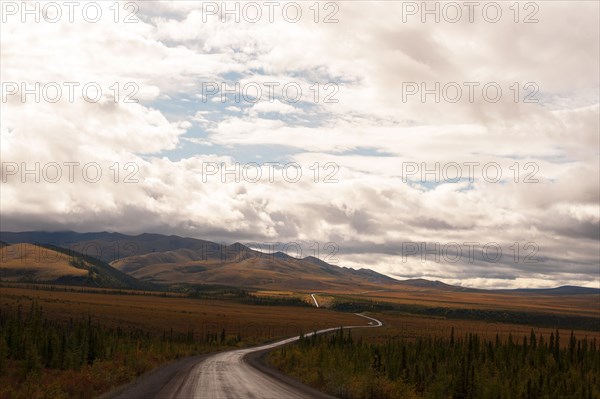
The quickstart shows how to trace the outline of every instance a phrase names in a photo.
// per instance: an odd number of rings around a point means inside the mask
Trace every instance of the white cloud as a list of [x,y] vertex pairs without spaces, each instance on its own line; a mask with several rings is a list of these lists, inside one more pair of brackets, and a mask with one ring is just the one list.
[[[99,82],[104,94],[100,102],[22,102],[18,94],[2,102],[0,126],[2,163],[26,164],[57,162],[99,163],[104,173],[100,182],[23,183],[4,169],[0,206],[4,229],[61,229],[171,232],[209,239],[238,241],[299,240],[339,243],[341,264],[408,277],[424,276],[466,286],[499,287],[598,284],[598,156],[599,106],[598,2],[541,3],[538,24],[514,24],[509,15],[500,23],[421,23],[419,19],[400,24],[402,3],[342,2],[335,24],[314,24],[309,4],[303,4],[305,16],[300,23],[203,23],[200,2],[153,2],[152,7],[140,2],[140,23],[116,25],[109,17],[98,23],[22,24],[13,19],[1,27],[1,82]],[[464,242],[537,243],[543,263],[532,268],[519,263],[482,264],[399,261],[401,242]],[[502,183],[488,183],[479,176],[474,182],[422,185],[402,180],[404,163],[428,164],[458,162],[498,163],[504,173]],[[219,175],[202,176],[208,162],[234,164],[238,157],[266,162],[287,160],[303,165],[301,182],[222,183]],[[241,83],[297,83],[303,91],[299,103],[285,102],[278,88],[276,101],[240,104],[202,93],[203,82],[230,82],[236,79]],[[458,103],[402,97],[403,83],[424,82],[431,88],[435,83],[496,82],[504,91],[499,103],[488,103],[479,95],[470,103],[465,92]],[[514,81],[524,95],[526,82],[536,83],[541,104],[514,103]],[[130,82],[138,86],[137,103],[114,102],[113,84],[119,83],[121,97],[130,93],[123,86]],[[185,155],[172,160],[161,155],[200,144],[212,154]],[[126,162],[135,162],[137,183],[124,184]],[[528,162],[535,163],[537,183],[527,185]],[[202,129],[207,138],[193,137],[192,129]],[[114,162],[119,162],[119,182],[114,182]],[[339,183],[322,182],[332,171]],[[318,183],[314,183],[316,161],[319,165]],[[513,182],[516,162],[520,182]],[[330,161],[340,168],[324,168]],[[273,148],[291,148],[287,154]],[[323,101],[330,94],[337,102]]]
[[278,100],[271,102],[267,101],[263,101],[259,102],[251,108],[250,107],[249,114],[252,115],[270,113],[288,114],[292,114],[300,112],[300,110],[288,104],[286,104]]

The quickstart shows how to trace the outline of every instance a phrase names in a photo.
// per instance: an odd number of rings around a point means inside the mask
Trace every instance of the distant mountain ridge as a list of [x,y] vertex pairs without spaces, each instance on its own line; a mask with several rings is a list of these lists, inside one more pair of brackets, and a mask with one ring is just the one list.
[[442,282],[423,279],[398,280],[367,268],[355,269],[330,264],[313,256],[296,258],[282,252],[268,254],[254,250],[240,243],[228,245],[199,239],[148,233],[133,236],[119,233],[100,232],[80,233],[69,231],[55,232],[34,231],[30,232],[0,232],[0,247],[13,243],[28,243],[61,247],[91,259],[96,258],[125,275],[131,276],[134,280],[165,285],[186,283],[195,284],[213,284],[280,289],[320,290],[329,288],[360,287],[367,289],[387,287],[445,291],[452,292],[512,292],[548,295],[600,295],[600,289],[570,286],[542,289],[487,290],[449,285]]
[[32,232],[15,233],[9,232],[0,232],[0,240],[7,242],[28,242],[62,247],[81,252],[89,256],[98,258],[119,270],[139,280],[168,285],[185,283],[200,284],[220,284],[247,287],[260,287],[306,289],[322,289],[347,286],[365,286],[381,284],[397,284],[397,280],[369,269],[354,269],[329,264],[315,257],[295,258],[282,252],[266,253],[254,250],[240,243],[226,245],[197,239],[146,233],[135,236],[130,236],[118,233]]
[[600,288],[596,288],[575,286],[559,286],[561,287],[549,288],[524,288],[512,290],[503,290],[506,291],[540,294],[553,295],[587,295],[600,294]]
[[102,232],[84,233],[78,233],[70,231],[58,232],[44,232],[35,231],[31,232],[0,232],[0,240],[9,243],[27,242],[31,243],[48,244],[70,249],[74,251],[98,258],[108,263],[126,257],[154,252],[162,252],[184,248],[199,250],[203,249],[208,252],[218,251],[214,243],[197,239],[146,233],[134,236],[117,233]]

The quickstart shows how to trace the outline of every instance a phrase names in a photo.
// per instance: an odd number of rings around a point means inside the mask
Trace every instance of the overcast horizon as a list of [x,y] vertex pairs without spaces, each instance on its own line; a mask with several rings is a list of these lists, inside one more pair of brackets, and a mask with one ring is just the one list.
[[482,2],[472,10],[461,2],[441,3],[425,13],[420,2],[284,2],[271,9],[267,2],[232,2],[228,15],[222,16],[221,2],[156,1],[150,2],[80,2],[71,10],[61,1],[54,7],[23,14],[19,2],[3,1],[0,29],[0,82],[1,231],[52,231],[156,233],[231,243],[301,243],[302,257],[314,255],[315,244],[321,259],[340,266],[371,269],[398,279],[421,278],[474,288],[541,288],[572,285],[600,288],[600,2]]

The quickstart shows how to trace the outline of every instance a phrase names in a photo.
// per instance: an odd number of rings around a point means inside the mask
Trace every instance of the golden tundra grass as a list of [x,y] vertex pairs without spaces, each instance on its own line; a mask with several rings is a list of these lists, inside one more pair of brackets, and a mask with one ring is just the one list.
[[364,323],[362,319],[350,314],[309,307],[263,306],[249,305],[220,300],[191,299],[183,297],[165,297],[153,295],[123,295],[51,291],[2,287],[0,291],[0,307],[17,308],[20,304],[26,312],[33,300],[43,307],[46,316],[53,319],[66,320],[90,314],[94,320],[103,324],[155,331],[160,334],[171,329],[175,332],[186,333],[191,330],[196,334],[219,331],[224,326],[228,332],[235,333],[239,331],[245,336],[255,336],[257,341],[279,337],[295,335],[300,330],[307,332],[322,328]]

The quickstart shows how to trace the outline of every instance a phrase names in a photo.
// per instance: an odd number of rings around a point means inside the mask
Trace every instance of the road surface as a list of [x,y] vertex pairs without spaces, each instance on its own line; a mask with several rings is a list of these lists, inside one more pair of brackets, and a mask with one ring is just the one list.
[[[171,371],[168,382],[156,393],[143,388],[149,384],[157,384],[150,375],[150,381],[141,381],[131,388],[123,390],[118,395],[112,397],[120,398],[192,399],[283,399],[329,398],[329,396],[320,393],[275,372],[265,373],[249,363],[248,358],[277,347],[297,341],[299,337],[298,336],[257,347],[223,352],[197,359],[194,364],[190,361],[175,374]],[[347,326],[343,328],[353,328],[378,327],[383,324],[378,320],[364,315],[356,314],[369,320],[369,325],[355,326]],[[317,330],[316,335],[337,330],[340,327]],[[312,336],[314,332],[304,336]],[[159,374],[155,379],[161,378]]]
[[319,308],[319,305],[316,298],[314,294],[311,294],[311,296],[314,302],[316,307]]

